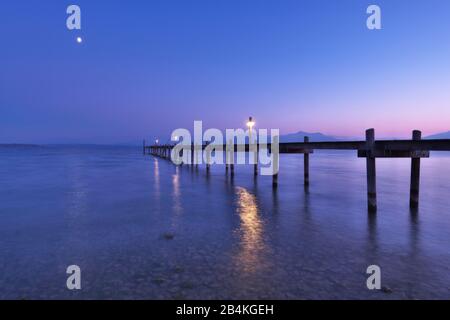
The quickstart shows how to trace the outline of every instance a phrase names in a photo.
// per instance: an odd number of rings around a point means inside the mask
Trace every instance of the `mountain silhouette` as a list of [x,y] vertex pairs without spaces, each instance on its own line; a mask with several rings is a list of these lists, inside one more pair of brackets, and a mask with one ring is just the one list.
[[332,136],[325,135],[319,132],[312,133],[300,131],[299,132],[290,134],[282,135],[280,137],[280,142],[303,142],[305,136],[309,136],[309,141],[313,142],[330,141],[337,141],[338,139]]
[[450,131],[448,131],[446,132],[440,133],[428,136],[423,139],[450,139]]

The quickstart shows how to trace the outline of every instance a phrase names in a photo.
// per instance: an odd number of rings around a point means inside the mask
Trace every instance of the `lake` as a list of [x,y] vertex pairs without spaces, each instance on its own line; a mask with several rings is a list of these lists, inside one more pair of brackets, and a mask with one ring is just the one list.
[[[279,187],[274,191],[271,176],[253,177],[252,166],[236,166],[234,179],[226,175],[224,166],[213,166],[208,176],[204,167],[175,166],[167,160],[143,155],[140,147],[90,146],[17,146],[0,148],[0,298],[5,299],[394,299],[450,299],[450,154],[433,152],[430,158],[422,160],[420,205],[418,211],[409,210],[410,159],[378,159],[377,165],[378,211],[375,216],[367,213],[365,159],[357,158],[355,152],[316,152],[310,156],[310,187],[303,187],[303,155],[282,155],[280,161]],[[380,265],[383,290],[367,290],[368,265]],[[68,291],[66,267],[77,264],[81,269],[81,290]]]

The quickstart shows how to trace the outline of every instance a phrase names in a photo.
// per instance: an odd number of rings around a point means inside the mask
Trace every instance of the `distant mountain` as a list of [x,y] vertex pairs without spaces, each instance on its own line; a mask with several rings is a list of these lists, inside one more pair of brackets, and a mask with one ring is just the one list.
[[446,132],[445,132],[432,135],[426,137],[423,139],[450,139],[450,131]]
[[332,136],[328,136],[318,132],[316,133],[311,133],[299,131],[299,132],[280,136],[280,142],[303,142],[305,136],[308,136],[310,141],[312,142],[331,141],[335,141],[339,140]]

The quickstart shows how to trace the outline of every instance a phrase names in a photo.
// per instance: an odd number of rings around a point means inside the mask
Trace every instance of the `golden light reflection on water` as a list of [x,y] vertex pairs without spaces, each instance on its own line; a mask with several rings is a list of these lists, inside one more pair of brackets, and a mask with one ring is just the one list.
[[175,174],[172,175],[172,180],[173,190],[172,194],[173,204],[173,210],[175,214],[172,221],[172,226],[175,227],[178,225],[178,218],[181,214],[183,210],[181,203],[180,186],[180,177],[179,168],[178,166],[174,169],[176,170]]
[[239,215],[241,223],[238,231],[240,234],[240,250],[237,256],[237,261],[238,265],[243,271],[250,272],[254,271],[260,267],[260,256],[265,247],[263,239],[263,224],[260,216],[259,215],[259,210],[255,196],[242,187],[236,187],[237,203],[237,211]]
[[182,210],[180,198],[180,184],[179,167],[176,167],[176,172],[173,176],[172,174],[173,194],[173,205],[174,211],[179,212]]
[[155,157],[154,162],[154,182],[155,198],[158,199],[160,198],[160,177],[159,166],[159,162]]

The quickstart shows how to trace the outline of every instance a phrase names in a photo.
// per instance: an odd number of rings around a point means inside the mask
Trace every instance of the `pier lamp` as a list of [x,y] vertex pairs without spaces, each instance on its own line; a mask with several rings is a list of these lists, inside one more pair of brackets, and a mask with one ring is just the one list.
[[247,123],[247,127],[249,128],[249,143],[251,143],[252,131],[253,126],[254,128],[255,123],[252,118],[251,116],[250,116]]
[[176,135],[171,137],[171,141],[175,144],[179,141],[179,136]]
[[157,138],[155,141],[155,144],[158,144],[159,142],[159,140]]

